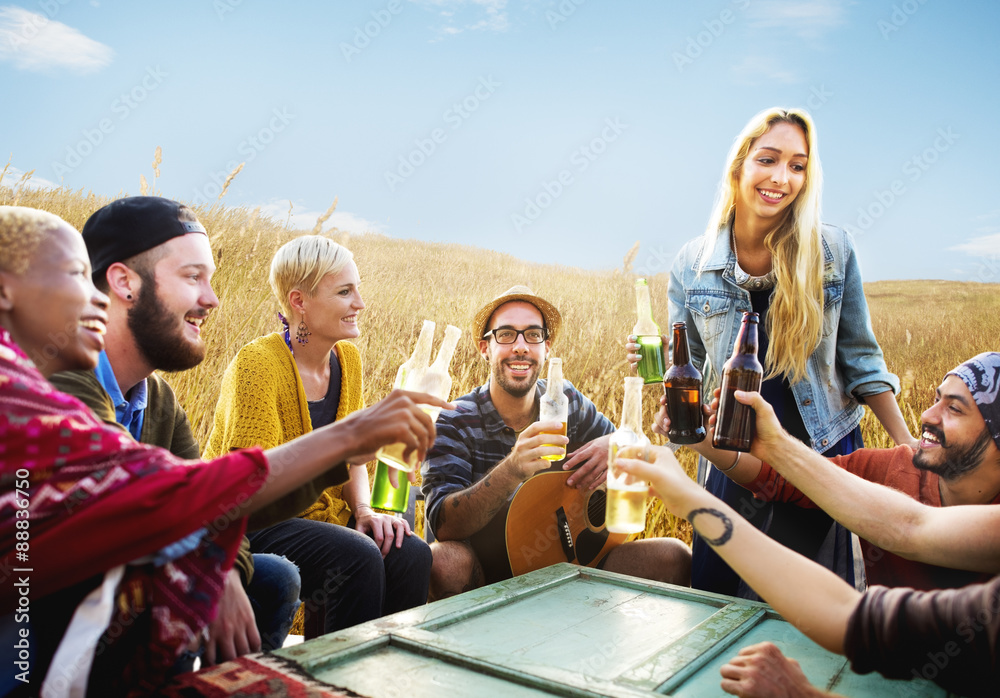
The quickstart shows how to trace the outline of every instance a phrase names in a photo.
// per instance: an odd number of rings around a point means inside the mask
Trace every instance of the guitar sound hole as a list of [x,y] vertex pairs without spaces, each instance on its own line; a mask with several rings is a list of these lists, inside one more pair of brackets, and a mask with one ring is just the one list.
[[598,489],[593,492],[587,504],[587,513],[589,522],[592,527],[596,529],[604,528],[606,515],[606,492],[602,489]]

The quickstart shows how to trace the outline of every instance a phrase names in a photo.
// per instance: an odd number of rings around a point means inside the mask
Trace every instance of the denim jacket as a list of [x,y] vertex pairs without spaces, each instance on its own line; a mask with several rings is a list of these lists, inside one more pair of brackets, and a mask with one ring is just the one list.
[[[864,412],[858,401],[889,388],[898,393],[899,379],[887,370],[882,351],[873,333],[852,237],[840,228],[822,225],[824,313],[822,339],[807,361],[807,377],[791,386],[801,416],[816,451],[823,452],[860,424]],[[728,244],[728,227],[721,232],[716,245],[702,272],[698,275],[705,239],[700,237],[687,243],[678,254],[672,267],[669,290],[669,322],[686,321],[692,361],[702,369],[706,396],[721,383],[722,367],[731,355],[744,311],[751,311],[750,293],[736,285],[734,277],[735,256]]]

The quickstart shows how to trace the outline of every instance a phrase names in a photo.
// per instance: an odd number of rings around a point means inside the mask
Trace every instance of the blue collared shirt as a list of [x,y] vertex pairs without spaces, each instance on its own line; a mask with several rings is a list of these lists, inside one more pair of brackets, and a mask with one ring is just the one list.
[[110,397],[114,405],[117,422],[126,428],[136,441],[140,441],[144,418],[144,413],[147,406],[147,383],[145,379],[134,386],[128,399],[123,395],[105,351],[101,351],[95,373],[98,380]]

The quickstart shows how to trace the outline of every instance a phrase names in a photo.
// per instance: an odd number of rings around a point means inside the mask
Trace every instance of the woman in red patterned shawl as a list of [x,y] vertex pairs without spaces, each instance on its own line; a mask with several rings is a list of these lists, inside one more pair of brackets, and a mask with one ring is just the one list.
[[55,390],[45,378],[57,371],[94,367],[103,344],[107,298],[92,286],[88,254],[79,233],[62,219],[34,209],[0,206],[0,662],[0,695],[139,695],[153,693],[174,671],[185,654],[200,649],[204,628],[214,615],[226,571],[231,567],[249,513],[273,502],[335,465],[369,457],[380,446],[403,440],[421,456],[434,440],[433,425],[417,404],[438,401],[398,390],[371,408],[274,449],[237,451],[210,462],[180,461],[167,451],[137,443],[122,431],[101,423],[78,401]]

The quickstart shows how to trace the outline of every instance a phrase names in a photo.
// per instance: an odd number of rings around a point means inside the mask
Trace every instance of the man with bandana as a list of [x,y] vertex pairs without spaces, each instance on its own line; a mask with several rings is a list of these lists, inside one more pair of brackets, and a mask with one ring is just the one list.
[[[1000,356],[999,352],[987,352],[972,358],[948,373],[937,389],[935,403],[922,414],[920,436],[916,450],[907,445],[889,449],[864,449],[828,460],[810,452],[806,455],[783,430],[773,441],[755,448],[755,453],[765,456],[762,462],[749,453],[727,475],[765,501],[791,502],[806,507],[819,507],[861,538],[868,583],[927,590],[957,587],[988,580],[989,575],[915,561],[891,553],[906,521],[887,515],[878,500],[862,497],[855,476],[895,489],[924,504],[937,507],[959,505],[1000,503]],[[731,453],[719,454],[723,469],[732,461]]]
[[[202,322],[219,303],[210,283],[215,267],[207,232],[190,208],[166,198],[142,196],[122,198],[99,209],[87,220],[82,233],[92,263],[94,284],[110,298],[105,346],[95,370],[57,373],[50,380],[58,389],[82,400],[102,421],[125,428],[135,440],[167,449],[182,459],[198,459],[201,453],[186,415],[167,382],[154,371],[182,371],[200,364],[207,351],[201,335]],[[218,615],[210,626],[205,658],[208,663],[232,659],[248,652],[279,648],[287,634],[298,605],[299,573],[290,561],[275,555],[252,555],[245,538],[235,565],[228,575]]]
[[[863,450],[846,457],[826,460],[784,432],[769,405],[756,393],[736,393],[736,399],[755,408],[758,432],[738,478],[759,491],[771,482],[779,494],[807,504],[807,497],[865,540],[869,578],[890,577],[885,586],[870,586],[863,595],[820,566],[763,536],[728,506],[692,483],[668,450],[655,448],[655,463],[634,459],[637,454],[623,452],[618,463],[626,472],[647,479],[668,510],[691,521],[693,527],[736,572],[777,611],[824,648],[847,656],[855,673],[877,671],[893,679],[927,678],[960,695],[993,696],[1000,680],[1000,507],[975,505],[998,503],[1000,490],[1000,352],[979,354],[950,371],[938,388],[936,402],[922,414],[921,438],[916,449]],[[741,649],[720,671],[725,692],[749,698],[779,695],[830,696],[810,685],[798,662],[786,658],[774,643],[764,642]],[[966,570],[974,582],[959,589],[917,590],[938,578],[926,568]]]

